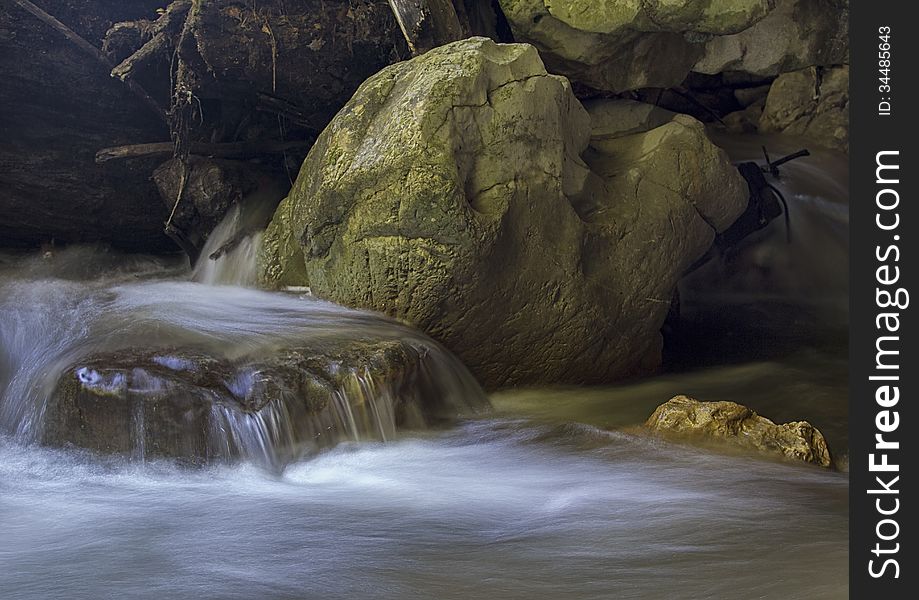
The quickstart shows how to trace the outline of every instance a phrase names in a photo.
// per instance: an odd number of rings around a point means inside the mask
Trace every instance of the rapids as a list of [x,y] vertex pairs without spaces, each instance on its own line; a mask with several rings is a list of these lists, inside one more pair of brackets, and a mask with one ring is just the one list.
[[[681,286],[683,323],[668,337],[668,373],[612,387],[511,390],[491,395],[494,411],[476,414],[482,394],[460,363],[428,338],[390,319],[337,306],[303,295],[251,290],[258,233],[245,238],[219,260],[199,263],[194,270],[160,259],[117,255],[100,249],[76,248],[43,256],[0,257],[0,595],[5,599],[189,598],[572,599],[835,599],[847,594],[848,481],[844,473],[676,445],[633,433],[654,407],[676,393],[741,402],[776,420],[807,419],[823,430],[838,461],[845,463],[847,409],[846,380],[847,205],[844,157],[818,152],[786,166],[780,184],[791,206],[792,238],[788,243],[781,219],[749,239],[733,256],[714,261],[687,278]],[[272,449],[281,439],[249,416],[225,425],[260,449],[241,453],[240,460],[190,468],[162,459],[96,455],[78,448],[51,449],[38,444],[54,379],[93,352],[192,344],[231,360],[306,338],[317,344],[347,337],[408,340],[431,354],[436,387],[459,417],[450,427],[400,427],[392,416],[392,397],[369,388],[361,404],[381,403],[353,428],[342,405],[339,444],[279,458]],[[721,140],[736,159],[760,159],[761,138]],[[201,259],[233,237],[244,221],[237,213],[222,225]],[[799,147],[767,139],[774,158]]]

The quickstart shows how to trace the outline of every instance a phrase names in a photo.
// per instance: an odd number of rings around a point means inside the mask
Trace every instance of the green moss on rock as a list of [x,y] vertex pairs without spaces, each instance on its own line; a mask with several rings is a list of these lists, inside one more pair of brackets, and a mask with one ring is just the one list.
[[595,88],[617,92],[646,87],[671,87],[683,81],[696,61],[703,56],[705,42],[714,36],[734,34],[744,30],[765,17],[773,6],[772,0],[615,0],[600,2],[592,0],[499,0],[517,40],[531,43],[538,48],[551,70]]
[[591,133],[591,118],[573,95],[567,80],[547,73],[534,47],[524,44],[500,45],[481,37],[440,47],[410,61],[393,65],[368,80],[316,141],[291,192],[270,226],[260,268],[264,285],[309,285],[316,295],[349,306],[379,310],[417,326],[445,344],[489,387],[540,382],[600,382],[649,371],[660,361],[660,329],[678,278],[746,206],[745,185],[724,154],[710,143],[701,124],[688,117],[669,118],[661,127],[614,139]]

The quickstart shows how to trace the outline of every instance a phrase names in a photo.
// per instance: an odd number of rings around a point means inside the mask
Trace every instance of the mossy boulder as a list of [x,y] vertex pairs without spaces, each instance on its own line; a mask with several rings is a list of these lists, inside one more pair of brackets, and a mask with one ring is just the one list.
[[849,66],[833,68],[822,69],[813,67],[781,75],[776,79],[769,91],[759,123],[759,130],[763,132],[780,132],[801,137],[818,145],[842,151],[848,151],[849,101],[848,87],[849,81]]
[[739,33],[713,37],[704,44],[704,55],[693,67],[694,71],[709,74],[729,72],[768,77],[812,66],[827,66],[848,63],[848,27],[849,15],[848,0],[774,0],[775,7],[766,17]]
[[777,424],[742,405],[731,402],[702,402],[680,394],[658,407],[644,425],[656,433],[689,440],[715,441],[761,453],[765,455],[809,463],[828,468],[832,466],[833,462],[825,439],[819,430],[806,421]]
[[587,0],[498,0],[517,40],[531,43],[539,49],[551,71],[560,73],[594,88],[616,92],[647,87],[670,87],[681,83],[705,51],[705,43],[713,37],[741,32],[765,17],[773,6],[772,0],[692,0],[681,2],[666,0],[618,0],[601,2]]
[[542,382],[601,382],[645,372],[660,363],[660,332],[677,280],[746,206],[746,185],[723,153],[709,142],[701,124],[686,116],[674,117],[658,128],[619,137],[601,134],[591,142],[591,118],[573,95],[567,79],[548,74],[534,47],[524,44],[498,44],[483,38],[473,38],[438,48],[412,60],[392,65],[367,81],[321,135],[306,160],[289,197],[279,207],[265,235],[260,268],[263,285],[307,285],[320,297],[350,306],[377,310],[411,323],[445,344],[489,387]]
[[449,376],[444,377],[429,348],[395,340],[341,340],[318,347],[289,348],[232,359],[194,348],[130,349],[115,353],[91,355],[62,372],[46,409],[42,443],[56,446],[71,445],[102,453],[123,455],[138,459],[167,458],[197,463],[244,458],[275,466],[304,454],[354,437],[384,438],[394,435],[396,426],[418,427],[455,415],[460,407],[479,408],[485,405],[484,397],[474,385],[458,395]]

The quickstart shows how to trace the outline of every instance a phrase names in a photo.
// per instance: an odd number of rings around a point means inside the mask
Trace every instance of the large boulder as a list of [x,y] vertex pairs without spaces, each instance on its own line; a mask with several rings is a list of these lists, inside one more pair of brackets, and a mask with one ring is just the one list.
[[618,138],[637,133],[643,133],[668,123],[677,115],[672,111],[647,103],[624,99],[615,100],[602,99],[586,101],[584,105],[591,118],[591,140],[600,140]]
[[550,70],[597,89],[616,93],[643,88],[668,88],[681,84],[691,71],[707,74],[741,73],[748,77],[773,77],[783,72],[814,66],[838,65],[848,62],[848,0],[690,0],[685,2],[621,0],[598,2],[590,0],[498,0],[517,40],[531,43],[539,49]]
[[354,340],[335,336],[318,345],[284,348],[271,352],[232,358],[195,348],[128,349],[115,353],[94,354],[73,364],[60,375],[45,412],[42,442],[49,445],[72,445],[103,453],[118,454],[138,459],[171,458],[196,463],[242,458],[275,466],[343,439],[386,439],[394,435],[396,426],[418,427],[454,415],[460,410],[485,406],[485,398],[473,383],[462,389],[463,375],[452,371],[433,346],[395,340]]
[[848,25],[849,17],[848,0],[774,0],[775,8],[763,19],[737,34],[713,37],[705,43],[703,56],[693,67],[694,71],[709,74],[736,72],[762,77],[771,76],[812,66],[826,66],[848,63]]
[[820,431],[806,421],[777,424],[742,405],[731,402],[702,402],[680,394],[658,407],[644,425],[656,433],[698,440],[712,440],[774,456],[813,464],[829,468],[833,462],[825,440]]
[[647,371],[660,363],[660,332],[677,280],[746,207],[746,185],[723,153],[709,142],[700,123],[680,115],[649,131],[619,136],[607,129],[591,142],[591,118],[572,94],[567,79],[548,74],[534,47],[524,44],[500,45],[483,38],[473,38],[438,48],[412,60],[390,66],[365,82],[315,143],[288,198],[279,207],[267,231],[261,261],[261,280],[266,286],[307,285],[321,297],[350,306],[374,309],[408,321],[444,343],[488,386],[543,382],[601,382]]
[[764,132],[781,132],[802,137],[821,146],[848,152],[849,92],[848,94],[849,70],[848,65],[834,68],[820,69],[812,67],[778,76],[770,89],[759,123],[759,131]]
[[773,0],[691,0],[686,2],[621,0],[598,2],[590,0],[498,0],[517,40],[531,43],[539,49],[551,71],[560,73],[594,88],[616,92],[647,87],[670,87],[683,82],[695,63],[704,56],[706,41],[716,36],[737,34],[765,17],[773,5]]

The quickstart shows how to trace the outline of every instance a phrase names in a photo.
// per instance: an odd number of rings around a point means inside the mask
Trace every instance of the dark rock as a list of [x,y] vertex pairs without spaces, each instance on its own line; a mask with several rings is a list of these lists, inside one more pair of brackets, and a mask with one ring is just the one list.
[[289,190],[289,183],[284,174],[252,163],[192,156],[184,163],[177,159],[170,159],[155,169],[152,177],[160,193],[162,203],[171,216],[171,223],[194,249],[190,256],[193,262],[212,231],[234,205],[260,205],[259,211],[267,213],[265,217],[255,224],[256,228],[262,228],[267,224],[269,215]]
[[[128,350],[114,354],[89,356],[62,373],[46,412],[42,442],[49,445],[73,445],[95,451],[144,458],[174,458],[195,463],[241,458],[258,460],[275,465],[342,440],[358,437],[385,438],[394,434],[393,426],[421,426],[454,416],[457,410],[426,348],[399,341],[336,341],[332,346],[292,348],[232,360],[191,349]],[[478,389],[465,390],[463,399],[476,409],[486,403]]]
[[[192,10],[197,13],[188,33],[193,37],[194,43],[179,50],[195,71],[193,94],[198,98],[221,100],[216,110],[228,120],[259,116],[248,114],[259,103],[259,94],[270,95],[301,111],[299,124],[320,131],[363,81],[383,67],[408,55],[404,39],[386,0],[308,0],[293,4],[284,0],[263,0],[256,4],[203,0]],[[264,123],[276,131],[278,126],[276,117]],[[212,119],[205,107],[204,118]]]

